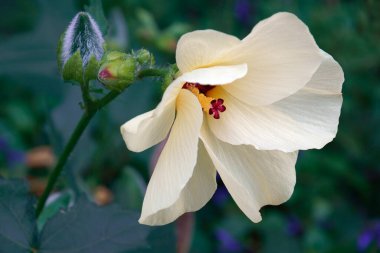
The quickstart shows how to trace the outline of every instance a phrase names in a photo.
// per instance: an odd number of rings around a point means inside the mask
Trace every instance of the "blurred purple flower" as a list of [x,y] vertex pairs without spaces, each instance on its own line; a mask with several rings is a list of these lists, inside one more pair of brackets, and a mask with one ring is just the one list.
[[0,137],[0,154],[4,157],[6,165],[8,166],[12,166],[16,164],[23,163],[25,162],[25,156],[24,152],[19,151],[11,147],[6,139],[2,137]]
[[304,231],[303,225],[302,224],[299,218],[295,216],[292,216],[288,218],[286,230],[287,234],[291,236],[297,237],[302,235]]
[[243,248],[241,244],[226,230],[220,228],[216,230],[216,237],[219,243],[218,246],[218,251],[219,253],[238,252],[243,252]]
[[227,190],[224,186],[218,186],[218,187],[212,199],[213,202],[218,206],[222,206],[228,199],[228,194],[229,194]]
[[22,164],[20,163],[25,163],[25,153],[21,151],[14,150],[10,150],[7,155],[7,159],[8,165],[12,166],[13,165]]
[[357,242],[358,250],[361,252],[363,252],[368,248],[372,241],[374,236],[372,232],[373,231],[367,230],[360,235]]
[[214,203],[218,206],[222,206],[228,200],[228,196],[229,194],[219,175],[218,173],[216,178],[218,186],[216,191],[212,198],[213,203]]
[[5,150],[8,146],[8,145],[5,139],[1,137],[0,138],[0,150],[2,153],[4,149]]
[[380,221],[375,221],[375,222],[368,226],[367,227],[359,236],[357,240],[357,247],[360,252],[363,252],[367,250],[371,245],[376,244],[377,249],[380,250]]
[[235,15],[238,21],[244,24],[249,24],[251,13],[251,4],[249,0],[237,0],[235,3]]

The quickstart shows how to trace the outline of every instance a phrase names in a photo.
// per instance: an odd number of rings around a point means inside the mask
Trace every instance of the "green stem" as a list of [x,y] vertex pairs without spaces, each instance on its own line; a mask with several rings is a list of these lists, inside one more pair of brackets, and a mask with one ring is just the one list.
[[164,77],[167,72],[167,69],[144,69],[140,71],[137,76],[140,79],[146,77]]
[[110,102],[122,92],[120,91],[111,91],[101,99],[97,101],[94,102],[96,106],[96,110],[98,110],[105,106],[106,105]]
[[101,99],[97,101],[92,103],[90,108],[86,108],[85,112],[82,116],[70,138],[61,155],[53,171],[49,177],[47,185],[43,193],[38,202],[36,212],[37,217],[40,215],[45,205],[47,199],[53,189],[56,182],[60,175],[69,156],[73,150],[81,136],[84,131],[92,118],[96,113],[100,109],[105,106],[121,93],[117,91],[111,91]]
[[[53,189],[67,161],[67,160],[90,121],[97,111],[109,103],[121,93],[120,91],[112,91],[99,100],[93,101],[89,95],[88,86],[84,86],[86,87],[82,87],[83,99],[85,103],[85,111],[77,125],[62,153],[53,171],[49,177],[47,185],[44,191],[37,204],[36,213],[37,218],[41,213],[44,207],[48,197]],[[149,77],[157,76],[162,77],[168,72],[164,69],[144,69],[139,72],[137,76],[138,78]]]
[[92,100],[89,90],[89,80],[83,80],[83,82],[80,87],[81,87],[82,98],[84,103],[84,107],[87,111],[88,109],[90,108],[87,108],[91,106],[93,101]]
[[82,116],[76,127],[62,153],[53,171],[49,177],[47,185],[41,197],[40,197],[37,205],[36,214],[37,218],[40,215],[45,205],[47,199],[63,169],[66,162],[69,156],[70,155],[85,129],[94,115],[96,111],[89,113],[85,112]]

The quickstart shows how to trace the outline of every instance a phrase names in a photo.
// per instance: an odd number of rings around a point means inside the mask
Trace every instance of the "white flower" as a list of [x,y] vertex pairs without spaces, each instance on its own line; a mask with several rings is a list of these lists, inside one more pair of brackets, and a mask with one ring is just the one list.
[[162,141],[169,134],[167,142],[159,158],[145,195],[140,223],[152,225],[161,225],[173,221],[183,213],[200,209],[212,196],[216,188],[216,170],[240,209],[255,223],[261,220],[259,209],[265,205],[278,205],[290,199],[296,181],[295,166],[298,150],[321,148],[335,137],[342,103],[341,88],[344,79],[342,69],[332,57],[319,49],[308,29],[297,17],[289,13],[278,13],[256,25],[250,34],[242,40],[213,30],[196,31],[183,35],[177,44],[176,59],[181,75],[167,88],[159,105],[153,110],[138,116],[121,126],[122,135],[129,149],[136,152],[142,151]]

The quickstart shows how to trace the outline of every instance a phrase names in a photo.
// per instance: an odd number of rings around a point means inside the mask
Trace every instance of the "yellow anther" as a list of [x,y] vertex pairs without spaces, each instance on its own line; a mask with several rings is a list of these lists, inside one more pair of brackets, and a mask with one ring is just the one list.
[[205,96],[204,94],[199,94],[197,97],[203,110],[203,111],[208,112],[210,107],[211,101],[215,99],[214,98]]
[[198,99],[199,102],[201,106],[203,111],[208,112],[210,107],[211,101],[215,99],[214,98],[205,96],[204,94],[200,93],[198,88],[194,87],[189,87],[188,90],[192,92]]

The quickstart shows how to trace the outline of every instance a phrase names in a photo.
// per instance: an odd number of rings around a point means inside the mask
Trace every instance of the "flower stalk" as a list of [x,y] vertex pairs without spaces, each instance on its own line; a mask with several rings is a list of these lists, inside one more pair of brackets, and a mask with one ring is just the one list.
[[[43,210],[45,206],[47,200],[57,181],[63,170],[68,158],[74,149],[79,140],[81,136],[96,113],[98,111],[104,107],[117,97],[123,91],[116,90],[112,90],[102,98],[97,100],[93,100],[90,95],[89,89],[84,88],[88,86],[82,85],[82,95],[84,102],[84,112],[82,116],[70,137],[69,140],[60,156],[56,165],[49,177],[47,185],[43,193],[39,199],[37,205],[36,212],[36,216],[39,217]],[[163,77],[168,70],[162,69],[141,69],[136,75],[137,78],[140,79],[147,77]],[[133,82],[123,88],[125,89],[128,88]]]
[[[64,81],[80,85],[82,96],[82,101],[81,106],[84,112],[68,141],[53,170],[48,179],[47,185],[37,204],[36,211],[36,217],[40,216],[45,206],[47,200],[64,168],[68,158],[74,149],[80,138],[92,119],[99,110],[103,108],[137,80],[146,77],[159,77],[165,83],[172,80],[174,66],[169,66],[166,68],[155,68],[153,55],[145,49],[141,49],[135,52],[129,54],[116,51],[105,52],[104,39],[96,22],[89,13],[81,12],[75,16],[63,35],[58,47],[58,64]],[[94,98],[91,94],[90,81],[98,79],[109,92],[101,98]]]
[[47,185],[43,193],[39,199],[37,204],[36,215],[37,217],[41,214],[44,207],[47,199],[51,192],[65,165],[68,158],[76,145],[82,134],[88,125],[93,116],[94,116],[95,112],[90,112],[86,111],[82,116],[64,149],[53,171],[49,177]]

